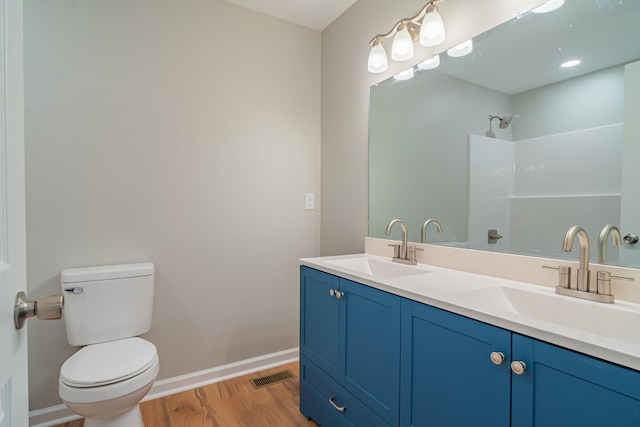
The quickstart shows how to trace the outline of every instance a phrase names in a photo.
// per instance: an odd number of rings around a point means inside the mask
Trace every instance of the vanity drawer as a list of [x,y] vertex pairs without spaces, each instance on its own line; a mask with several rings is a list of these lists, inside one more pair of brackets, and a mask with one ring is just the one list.
[[[312,419],[322,427],[385,427],[390,426],[365,405],[339,385],[314,364],[303,357],[300,361],[300,411],[308,418]],[[342,413],[330,403],[330,398],[337,407],[345,408]]]

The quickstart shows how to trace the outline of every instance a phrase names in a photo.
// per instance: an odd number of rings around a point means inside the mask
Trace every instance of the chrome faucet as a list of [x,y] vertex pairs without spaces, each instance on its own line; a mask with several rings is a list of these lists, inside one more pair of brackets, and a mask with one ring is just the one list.
[[397,258],[406,259],[407,257],[407,230],[406,226],[402,220],[398,219],[394,219],[389,222],[386,228],[385,233],[386,235],[390,235],[392,227],[397,223],[400,226],[402,234],[402,243],[400,247],[399,254],[397,254]]
[[416,255],[416,251],[420,249],[413,246],[408,248],[407,241],[407,229],[403,221],[399,219],[395,219],[390,221],[385,230],[385,234],[389,235],[393,226],[397,223],[400,227],[402,232],[402,241],[401,245],[393,244],[395,245],[389,245],[394,247],[394,255],[392,261],[412,265],[417,264]]
[[[589,263],[589,243],[586,231],[581,226],[573,226],[567,232],[563,242],[562,249],[568,252],[572,250],[573,242],[576,236],[579,238],[580,246],[580,256],[577,280],[577,288],[570,282],[571,272],[571,268],[567,266],[554,267],[542,266],[546,268],[555,268],[559,270],[559,281],[556,287],[556,293],[567,296],[575,297],[603,303],[614,303],[614,296],[611,292],[611,279],[634,280],[633,277],[620,276],[614,275],[607,271],[597,271],[597,279],[592,283],[590,280]],[[602,230],[599,237],[600,255],[600,261],[602,264],[603,255],[606,263],[606,248],[607,238],[610,233],[613,233],[614,241],[618,245],[622,244],[619,229],[612,225],[607,225]]]
[[580,246],[580,254],[577,278],[577,290],[580,291],[597,292],[595,285],[592,289],[590,282],[589,261],[589,240],[586,232],[581,226],[572,226],[567,232],[564,238],[562,249],[569,253],[572,249],[574,240],[576,236],[578,237]]
[[442,228],[439,222],[435,219],[428,219],[423,223],[421,231],[421,243],[426,243],[426,235],[427,227],[432,223],[434,224],[438,232],[438,233],[442,232]]
[[621,246],[622,242],[621,234],[618,228],[614,225],[608,224],[601,230],[598,241],[599,247],[599,253],[598,262],[601,264],[607,264],[607,243],[609,234],[613,235],[612,236],[614,246]]

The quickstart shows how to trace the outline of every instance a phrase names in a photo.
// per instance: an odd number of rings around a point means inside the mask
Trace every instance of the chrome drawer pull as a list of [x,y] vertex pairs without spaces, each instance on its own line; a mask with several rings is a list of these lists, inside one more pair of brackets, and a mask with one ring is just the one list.
[[345,406],[339,406],[333,401],[334,397],[333,395],[331,396],[330,396],[328,400],[331,405],[338,411],[342,413],[343,412],[345,412],[346,408]]

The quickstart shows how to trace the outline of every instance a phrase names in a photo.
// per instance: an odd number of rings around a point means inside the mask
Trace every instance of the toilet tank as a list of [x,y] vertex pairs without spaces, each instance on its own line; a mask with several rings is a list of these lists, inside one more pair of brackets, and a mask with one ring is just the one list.
[[154,277],[155,269],[153,263],[139,263],[66,269],[61,273],[61,286],[64,297],[63,317],[65,324],[68,341],[71,345],[80,346],[110,341],[137,336],[148,332],[151,326],[154,290]]

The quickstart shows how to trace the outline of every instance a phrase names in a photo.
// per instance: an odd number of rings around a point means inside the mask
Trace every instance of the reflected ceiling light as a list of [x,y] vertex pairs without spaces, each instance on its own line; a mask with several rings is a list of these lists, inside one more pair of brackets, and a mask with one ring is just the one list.
[[564,0],[550,0],[541,5],[536,8],[532,9],[532,12],[537,13],[547,13],[555,10],[559,8],[564,4]]
[[368,71],[372,73],[380,73],[386,71],[388,68],[388,61],[386,52],[380,40],[376,40],[373,45],[369,55],[368,62]]
[[441,56],[437,55],[435,57],[429,58],[422,62],[418,64],[418,68],[422,70],[428,70],[437,68],[440,64],[440,57]]
[[391,56],[393,60],[398,61],[403,61],[411,59],[413,57],[414,53],[413,39],[409,32],[409,28],[407,23],[401,23],[400,27],[393,40]]
[[394,74],[394,79],[399,80],[408,80],[414,77],[414,68],[412,67],[399,73],[395,75]]
[[423,7],[417,15],[411,18],[405,18],[397,22],[389,32],[385,34],[380,34],[376,36],[370,41],[371,49],[368,59],[368,70],[373,73],[385,72],[388,68],[388,61],[386,56],[386,52],[382,44],[382,40],[393,37],[391,52],[391,58],[396,61],[405,61],[411,59],[414,54],[414,44],[419,40],[422,46],[434,46],[443,42],[445,38],[444,23],[437,7],[436,3],[444,0],[431,0]]
[[581,62],[581,60],[575,59],[574,60],[570,60],[563,62],[560,66],[560,67],[565,68],[569,68],[574,67],[580,64]]
[[443,42],[445,38],[445,32],[444,23],[439,13],[438,7],[433,3],[430,3],[427,7],[425,16],[422,22],[420,33],[420,44],[424,46],[435,46]]
[[448,50],[447,49],[447,54],[452,57],[461,57],[467,55],[473,51],[473,43],[472,38],[466,41]]

